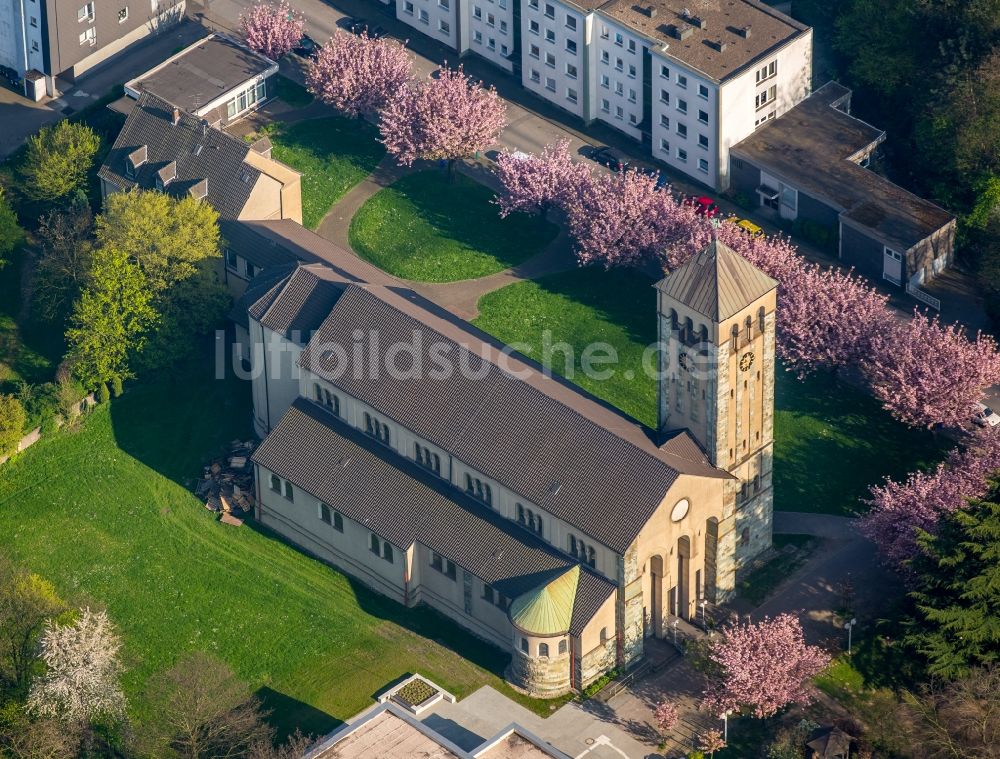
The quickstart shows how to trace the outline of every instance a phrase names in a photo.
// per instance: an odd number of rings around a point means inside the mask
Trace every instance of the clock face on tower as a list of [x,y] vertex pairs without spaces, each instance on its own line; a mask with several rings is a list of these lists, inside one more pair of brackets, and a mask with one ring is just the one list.
[[689,369],[689,361],[687,353],[681,352],[678,356],[678,362],[679,366],[683,369]]
[[749,371],[753,364],[755,357],[753,351],[748,351],[740,357],[739,364],[739,369],[743,372]]

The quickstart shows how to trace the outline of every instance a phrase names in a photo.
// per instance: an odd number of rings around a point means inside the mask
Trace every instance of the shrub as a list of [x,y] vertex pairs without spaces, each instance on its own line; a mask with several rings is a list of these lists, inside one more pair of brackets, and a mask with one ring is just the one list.
[[117,376],[112,378],[111,387],[111,392],[113,397],[116,398],[120,397],[123,393],[123,383],[121,378]]
[[4,195],[3,187],[0,187],[0,266],[7,262],[11,254],[20,246],[24,239],[24,233],[19,224],[15,213]]
[[109,403],[111,395],[107,383],[99,383],[96,393],[96,399],[98,403],[102,404]]
[[58,394],[58,387],[53,383],[45,383],[38,385],[32,385],[22,382],[17,391],[17,396],[24,408],[26,416],[24,431],[26,432],[43,425],[60,413],[60,404]]
[[58,408],[61,416],[69,422],[76,418],[81,413],[81,402],[87,394],[81,383],[71,378],[61,377],[58,382],[57,387]]
[[54,125],[43,128],[29,139],[20,170],[24,178],[25,191],[31,197],[38,200],[51,201],[64,197],[83,185],[100,145],[100,137],[87,125],[63,120]]
[[23,435],[26,418],[25,410],[22,404],[14,395],[0,395],[0,455],[9,455],[16,452],[18,444]]

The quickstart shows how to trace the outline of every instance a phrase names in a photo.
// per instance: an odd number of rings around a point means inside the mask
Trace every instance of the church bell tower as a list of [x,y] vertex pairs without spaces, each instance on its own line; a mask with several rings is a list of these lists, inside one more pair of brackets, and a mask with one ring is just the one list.
[[734,590],[736,579],[757,555],[771,547],[773,502],[772,490],[776,282],[720,241],[712,240],[708,246],[656,284],[661,351],[658,426],[661,434],[684,428],[703,446],[713,464],[735,476],[725,483],[723,518],[718,527],[715,573],[719,581],[710,602],[723,602]]

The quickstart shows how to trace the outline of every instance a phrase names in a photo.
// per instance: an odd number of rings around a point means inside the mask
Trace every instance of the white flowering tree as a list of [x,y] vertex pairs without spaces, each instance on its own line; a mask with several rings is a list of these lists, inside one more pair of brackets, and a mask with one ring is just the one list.
[[36,680],[29,693],[28,709],[38,717],[53,717],[67,723],[84,723],[103,716],[117,717],[124,715],[125,699],[118,680],[122,670],[118,655],[122,644],[113,624],[105,612],[93,612],[88,608],[83,608],[76,622],[66,625],[48,623],[40,639],[40,656],[47,666],[47,672]]

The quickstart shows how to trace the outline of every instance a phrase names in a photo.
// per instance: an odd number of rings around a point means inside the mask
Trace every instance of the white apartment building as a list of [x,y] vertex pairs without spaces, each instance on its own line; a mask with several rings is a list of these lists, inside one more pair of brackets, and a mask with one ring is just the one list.
[[513,71],[518,31],[515,27],[514,9],[518,0],[464,0],[461,4],[462,21],[460,34],[462,51],[472,51],[507,72]]
[[589,51],[593,21],[592,6],[557,0],[518,0],[521,4],[521,43],[522,85],[571,113],[588,121],[594,118],[594,102],[591,91],[593,75],[593,61]]
[[468,4],[470,0],[399,0],[396,5],[396,16],[400,20],[428,36],[454,49],[458,49],[459,33],[458,28],[459,4]]
[[648,43],[643,37],[627,27],[598,12],[594,23],[595,33],[593,52],[596,59],[596,117],[637,140],[642,140],[644,115],[644,54]]

